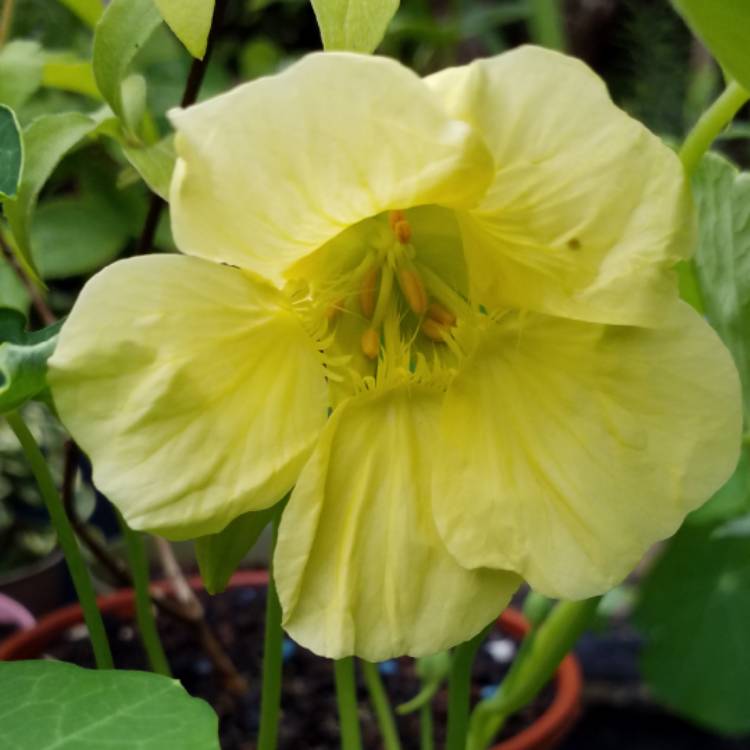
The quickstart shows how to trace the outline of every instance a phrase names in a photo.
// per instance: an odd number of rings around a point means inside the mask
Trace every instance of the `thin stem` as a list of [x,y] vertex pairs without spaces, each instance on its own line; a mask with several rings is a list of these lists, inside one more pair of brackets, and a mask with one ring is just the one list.
[[117,516],[121,531],[126,544],[135,593],[136,609],[136,616],[142,641],[153,672],[167,676],[171,676],[171,670],[158,633],[149,588],[150,582],[148,560],[142,534],[131,529],[124,520],[118,510]]
[[[273,571],[269,565],[269,577],[267,591],[264,643],[260,728],[257,750],[275,750],[277,743],[281,693],[283,641],[283,631],[281,623],[282,612],[273,577]],[[273,547],[275,547],[278,530],[279,519],[277,515],[273,523]]]
[[55,315],[49,307],[36,284],[31,280],[5,239],[0,229],[0,249],[3,255],[11,266],[28,293],[33,306],[36,311],[39,318],[45,326],[53,324],[57,319]]
[[679,152],[680,159],[688,176],[692,176],[699,164],[703,156],[708,150],[715,139],[730,122],[741,108],[750,98],[750,93],[734,81],[731,81],[724,91],[702,115],[687,136]]
[[336,693],[338,708],[342,750],[361,750],[362,745],[358,715],[354,663],[353,656],[334,661],[334,669]]
[[484,750],[502,726],[508,717],[530,703],[552,676],[564,657],[572,648],[584,630],[588,627],[600,601],[600,596],[589,600],[559,602],[542,623],[527,635],[507,675],[495,694],[479,703],[472,714],[468,739],[466,746],[467,750]]
[[551,49],[562,50],[566,49],[566,36],[564,28],[564,20],[559,0],[528,0],[531,15],[529,20],[531,36],[535,43]]
[[2,9],[2,13],[0,16],[0,49],[9,38],[14,9],[14,0],[4,0]]
[[434,750],[433,712],[432,705],[429,701],[420,707],[420,750]]
[[471,676],[472,666],[477,652],[489,629],[490,625],[473,638],[454,649],[448,685],[449,695],[447,735],[446,740],[446,750],[465,750],[469,719]]
[[[211,28],[207,43],[206,53],[202,59],[194,59],[191,65],[181,100],[181,107],[186,108],[195,103],[199,94],[206,72],[215,41],[221,29],[228,2],[228,0],[216,0],[213,15]],[[167,203],[156,193],[152,194],[144,224],[135,252],[138,255],[147,253],[152,250],[161,215]]]
[[58,540],[64,554],[90,636],[97,666],[101,669],[113,669],[113,662],[101,615],[97,607],[95,594],[89,572],[85,564],[47,463],[33,436],[18,412],[11,412],[6,415],[7,421],[20,443],[33,473],[43,500],[57,534]]
[[384,750],[400,750],[401,746],[393,714],[388,697],[378,671],[377,665],[364,660],[360,662],[371,702],[374,708],[379,728],[383,741]]

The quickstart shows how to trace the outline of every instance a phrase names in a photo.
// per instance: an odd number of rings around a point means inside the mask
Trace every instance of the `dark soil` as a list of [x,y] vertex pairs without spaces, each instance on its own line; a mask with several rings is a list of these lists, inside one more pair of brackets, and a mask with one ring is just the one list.
[[[254,750],[258,730],[265,591],[244,587],[213,597],[203,596],[209,623],[249,685],[248,693],[238,697],[224,689],[212,663],[201,650],[190,628],[162,617],[160,623],[162,637],[174,674],[191,694],[209,701],[219,715],[222,750]],[[279,743],[280,750],[333,750],[339,747],[338,722],[331,661],[316,656],[287,639],[284,644],[284,676]],[[475,664],[472,700],[476,702],[501,681],[515,652],[515,643],[499,632],[492,632],[480,650]],[[106,622],[116,666],[128,669],[147,669],[147,663],[133,623],[110,618]],[[413,661],[405,658],[382,663],[379,669],[394,706],[413,697],[420,688]],[[49,656],[89,667],[95,664],[83,626],[68,631],[65,638],[48,650]],[[381,749],[382,743],[364,686],[359,684],[359,705],[364,747],[370,750]],[[551,700],[552,688],[548,687],[536,702],[510,721],[503,736],[515,734],[548,706]],[[397,718],[404,750],[419,750],[419,713]],[[436,747],[443,746],[448,695],[444,689],[433,699]]]

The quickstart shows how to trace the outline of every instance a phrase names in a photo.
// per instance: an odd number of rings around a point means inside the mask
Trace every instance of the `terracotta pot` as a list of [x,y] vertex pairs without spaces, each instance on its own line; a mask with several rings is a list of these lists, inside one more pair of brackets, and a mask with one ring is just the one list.
[[[567,655],[560,666],[555,676],[556,690],[551,704],[535,722],[515,736],[493,747],[492,750],[551,750],[556,747],[572,727],[579,714],[582,683],[580,669],[574,656]],[[0,644],[0,660],[15,660],[39,658],[50,644],[58,640],[62,632],[84,621],[80,605],[74,604],[59,609],[41,618],[35,627],[12,636]],[[122,589],[112,594],[98,598],[99,609],[104,613],[125,618],[134,616],[134,598],[132,589]],[[509,609],[502,613],[498,620],[499,629],[513,637],[520,638],[529,630],[529,625],[519,612]],[[267,582],[267,573],[263,571],[238,571],[231,580],[230,587],[264,587]],[[190,581],[194,588],[202,588],[201,579],[196,577]],[[169,583],[159,582],[154,585],[165,590],[169,588]]]

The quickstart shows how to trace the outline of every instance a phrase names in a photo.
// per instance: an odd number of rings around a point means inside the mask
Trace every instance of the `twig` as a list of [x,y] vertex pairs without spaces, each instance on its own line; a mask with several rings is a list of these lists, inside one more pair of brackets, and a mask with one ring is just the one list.
[[11,266],[30,296],[33,306],[44,325],[50,325],[58,320],[52,311],[34,283],[28,276],[11,249],[0,231],[0,250],[7,261]]
[[14,0],[4,0],[2,9],[2,13],[0,16],[0,47],[2,47],[9,37],[11,28],[14,8]]
[[[202,59],[194,59],[191,65],[181,101],[181,107],[185,108],[195,103],[205,76],[211,53],[217,36],[222,26],[228,0],[217,0],[215,5],[211,29],[207,43],[206,53]],[[146,254],[151,251],[161,215],[167,203],[158,195],[153,193],[150,200],[149,206],[142,231],[135,251],[136,255]]]
[[192,620],[203,648],[222,677],[226,688],[235,695],[242,695],[247,691],[248,685],[206,623],[203,606],[187,581],[175,557],[170,542],[160,537],[154,536],[157,551],[165,576],[172,585],[174,593],[183,610]]

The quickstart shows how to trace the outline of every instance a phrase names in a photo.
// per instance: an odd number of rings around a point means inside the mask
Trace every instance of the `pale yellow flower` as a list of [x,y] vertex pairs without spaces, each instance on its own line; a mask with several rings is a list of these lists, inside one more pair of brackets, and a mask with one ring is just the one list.
[[171,196],[173,233],[184,255],[147,257],[114,263],[87,284],[62,332],[49,374],[60,415],[93,461],[96,482],[134,526],[182,539],[217,532],[239,514],[270,506],[295,487],[282,519],[274,570],[287,629],[303,645],[334,658],[353,653],[372,659],[442,650],[474,635],[501,610],[522,576],[539,592],[561,597],[586,597],[604,591],[623,577],[652,542],[669,534],[728,477],[737,459],[740,428],[738,377],[728,354],[708,325],[678,298],[671,268],[691,251],[693,217],[681,166],[671,150],[612,104],[601,81],[580,62],[539,48],[525,48],[422,80],[392,60],[344,54],[313,54],[277,76],[259,80],[172,116],[179,156]]

